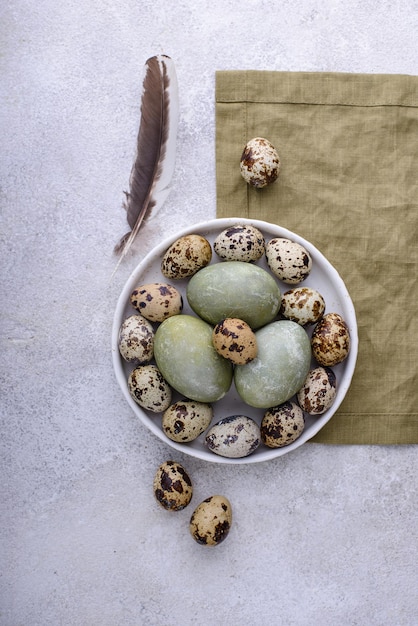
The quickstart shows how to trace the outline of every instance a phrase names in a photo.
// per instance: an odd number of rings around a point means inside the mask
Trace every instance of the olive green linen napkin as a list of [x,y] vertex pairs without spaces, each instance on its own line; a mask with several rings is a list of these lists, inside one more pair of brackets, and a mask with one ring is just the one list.
[[[335,416],[312,441],[337,444],[418,444],[418,77],[402,75],[251,71],[221,71],[216,73],[216,148],[217,216],[259,219],[274,223],[291,230],[313,243],[339,271],[352,297],[357,315],[359,335],[359,352],[357,366],[349,392]],[[239,169],[240,156],[246,142],[257,135],[270,140],[278,150],[282,165],[279,179],[270,187],[259,190],[249,187],[241,177]]]

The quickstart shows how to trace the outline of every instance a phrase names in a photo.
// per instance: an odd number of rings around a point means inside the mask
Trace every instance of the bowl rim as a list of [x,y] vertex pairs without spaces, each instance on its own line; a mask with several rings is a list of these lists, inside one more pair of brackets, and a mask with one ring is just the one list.
[[[208,462],[224,464],[249,464],[269,461],[297,449],[315,436],[336,413],[350,388],[358,356],[358,331],[356,313],[352,299],[344,282],[338,271],[326,258],[322,252],[306,239],[294,232],[280,225],[257,219],[238,217],[216,218],[192,224],[163,239],[160,243],[153,247],[131,272],[122,289],[117,301],[112,324],[111,343],[113,369],[118,383],[125,398],[135,414],[146,427],[164,443],[179,452]],[[349,327],[350,337],[350,351],[344,362],[344,378],[337,390],[337,394],[333,405],[294,441],[289,445],[279,448],[265,448],[262,452],[254,453],[246,457],[236,458],[221,457],[206,449],[201,450],[169,439],[158,425],[157,421],[151,417],[134,401],[129,392],[122,358],[119,352],[118,343],[119,330],[124,317],[124,312],[131,293],[138,284],[138,278],[157,258],[161,257],[172,243],[182,236],[197,233],[205,237],[205,231],[216,229],[220,232],[235,225],[251,225],[257,228],[265,235],[288,238],[303,245],[312,255],[316,264],[321,265],[331,277],[332,284],[337,286],[339,295],[343,300],[349,315],[343,316]]]

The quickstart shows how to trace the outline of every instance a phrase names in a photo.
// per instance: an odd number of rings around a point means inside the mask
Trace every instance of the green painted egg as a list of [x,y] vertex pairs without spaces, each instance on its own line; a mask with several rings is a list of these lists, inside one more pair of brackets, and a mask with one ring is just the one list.
[[186,295],[190,306],[197,315],[209,323],[214,325],[226,318],[237,318],[243,320],[253,329],[260,328],[273,320],[279,311],[281,300],[281,295],[279,287],[273,276],[261,267],[241,261],[228,261],[210,265],[202,269],[193,276],[188,283]]
[[295,322],[282,320],[267,325],[256,332],[258,351],[257,357],[247,364],[235,366],[234,380],[236,388],[240,396],[248,405],[259,408],[270,408],[283,403],[289,399],[302,387],[308,373],[311,361],[311,350],[310,341],[305,329]]
[[189,399],[207,403],[214,402],[222,398],[228,391],[232,382],[233,373],[232,364],[218,354],[213,346],[212,339],[213,328],[202,319],[189,315],[178,315],[166,319],[157,329],[154,340],[154,355],[158,368],[169,385]]

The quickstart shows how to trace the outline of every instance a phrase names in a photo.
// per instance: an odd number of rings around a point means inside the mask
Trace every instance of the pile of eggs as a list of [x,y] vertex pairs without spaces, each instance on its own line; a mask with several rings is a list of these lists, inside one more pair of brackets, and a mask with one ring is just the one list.
[[[127,382],[130,395],[142,409],[161,416],[161,428],[169,440],[186,444],[203,435],[205,447],[216,455],[231,458],[241,458],[250,455],[260,446],[276,448],[288,445],[300,437],[305,427],[305,415],[320,416],[331,407],[336,396],[337,378],[332,368],[346,359],[350,349],[350,337],[347,324],[338,312],[326,312],[326,302],[318,290],[302,285],[312,270],[312,256],[300,243],[281,237],[274,237],[267,241],[259,229],[249,224],[237,224],[218,233],[212,244],[199,233],[182,236],[166,249],[161,262],[161,281],[138,285],[130,294],[130,302],[136,313],[125,318],[120,326],[118,344],[121,357],[132,366]],[[244,414],[224,415],[214,423],[214,405],[226,395],[233,385],[246,406],[261,410],[260,422]],[[192,314],[183,313],[184,301],[175,281],[188,280],[185,295]],[[267,269],[256,263],[263,258]],[[280,284],[289,286],[283,294]],[[211,263],[215,254],[219,262]]]
[[[228,535],[232,524],[232,510],[230,502],[224,495],[215,494],[204,499],[194,510],[190,518],[189,525],[190,534],[198,544],[208,546],[216,546],[223,542]],[[154,476],[153,489],[156,500],[166,511],[182,511],[190,504],[193,494],[193,485],[189,474],[181,464],[172,460],[168,460],[159,466]]]

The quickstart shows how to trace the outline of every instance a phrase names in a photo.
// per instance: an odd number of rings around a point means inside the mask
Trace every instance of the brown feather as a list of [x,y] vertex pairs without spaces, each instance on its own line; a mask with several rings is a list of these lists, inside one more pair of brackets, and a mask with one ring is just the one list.
[[130,176],[129,187],[124,205],[127,212],[127,220],[131,230],[123,236],[115,248],[115,253],[122,257],[126,255],[145,219],[149,217],[153,209],[158,208],[163,204],[170,190],[169,186],[174,172],[178,114],[178,102],[177,81],[173,61],[165,55],[153,56],[146,62],[141,105],[141,118],[137,141],[137,152]]

